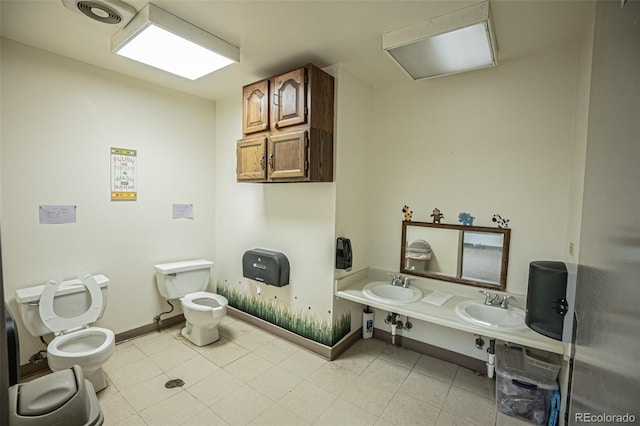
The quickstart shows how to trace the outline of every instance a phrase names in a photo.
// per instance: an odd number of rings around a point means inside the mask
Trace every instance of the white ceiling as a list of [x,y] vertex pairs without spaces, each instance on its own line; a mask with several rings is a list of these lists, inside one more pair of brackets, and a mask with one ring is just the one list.
[[[408,26],[478,2],[457,0],[437,1],[371,1],[315,1],[303,0],[283,1],[153,0],[154,4],[241,48],[241,62],[195,81],[183,79],[110,53],[110,38],[118,29],[66,9],[60,0],[0,0],[1,33],[4,37],[87,63],[191,94],[213,100],[235,93],[244,84],[311,62],[321,67],[340,64],[374,86],[384,84],[409,83],[408,78],[380,49],[382,33]],[[592,3],[587,1],[492,0],[491,4],[498,47],[498,62],[579,41],[588,19]],[[139,11],[148,1],[127,0]]]

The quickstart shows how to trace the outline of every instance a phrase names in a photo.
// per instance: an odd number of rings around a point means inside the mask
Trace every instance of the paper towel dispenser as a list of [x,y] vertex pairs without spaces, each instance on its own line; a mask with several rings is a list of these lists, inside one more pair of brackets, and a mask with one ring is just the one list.
[[288,259],[283,253],[269,250],[256,248],[245,252],[242,259],[243,273],[244,277],[267,284],[281,287],[289,284],[289,277],[290,267]]

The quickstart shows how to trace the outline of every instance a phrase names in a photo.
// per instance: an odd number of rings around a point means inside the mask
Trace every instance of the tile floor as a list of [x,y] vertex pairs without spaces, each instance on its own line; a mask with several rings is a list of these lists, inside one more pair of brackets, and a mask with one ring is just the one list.
[[[204,347],[196,347],[179,335],[181,327],[174,327],[118,344],[114,354],[104,367],[109,386],[98,395],[105,418],[105,425],[264,425],[268,426],[307,425],[520,425],[518,420],[496,412],[494,382],[454,364],[390,345],[377,339],[361,340],[336,360],[330,362],[242,321],[226,316],[220,327],[221,340]],[[166,389],[164,385],[169,379],[183,379],[184,386]]]

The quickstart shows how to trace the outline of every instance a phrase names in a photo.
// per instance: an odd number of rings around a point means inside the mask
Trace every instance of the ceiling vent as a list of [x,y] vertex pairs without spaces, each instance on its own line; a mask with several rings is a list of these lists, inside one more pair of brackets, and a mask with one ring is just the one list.
[[113,25],[117,27],[123,27],[134,17],[137,12],[135,8],[130,5],[119,0],[61,0],[65,7],[75,12],[80,13],[88,17],[100,22]]

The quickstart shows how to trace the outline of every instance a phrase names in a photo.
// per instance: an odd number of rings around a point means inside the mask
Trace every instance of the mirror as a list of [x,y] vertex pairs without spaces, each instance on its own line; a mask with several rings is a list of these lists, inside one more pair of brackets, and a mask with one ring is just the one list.
[[506,283],[510,235],[510,228],[496,228],[403,221],[400,272],[406,274],[436,279],[497,290],[506,290]]

